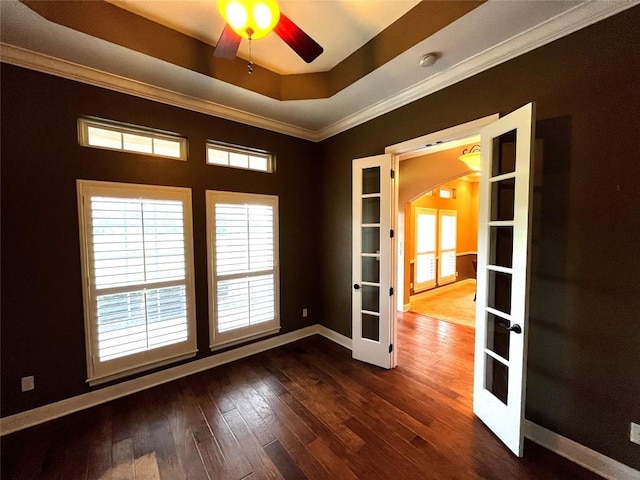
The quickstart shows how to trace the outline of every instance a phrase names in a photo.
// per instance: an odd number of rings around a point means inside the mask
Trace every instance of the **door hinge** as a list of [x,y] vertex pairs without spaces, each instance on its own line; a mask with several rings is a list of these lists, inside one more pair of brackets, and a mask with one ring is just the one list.
[[394,238],[394,231],[392,228],[390,231],[390,238]]
[[391,179],[395,179],[395,172],[392,168],[390,171],[390,177]]
[[394,290],[392,286],[390,289],[390,296],[393,296],[394,292]]
[[390,344],[389,347],[389,353],[392,353],[393,351],[393,344]]

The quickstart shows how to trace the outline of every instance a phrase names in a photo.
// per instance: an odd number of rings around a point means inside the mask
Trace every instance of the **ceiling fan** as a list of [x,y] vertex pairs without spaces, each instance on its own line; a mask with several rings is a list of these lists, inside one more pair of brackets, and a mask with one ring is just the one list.
[[[276,0],[218,0],[218,8],[226,23],[223,31],[214,51],[214,56],[220,58],[235,58],[242,38],[247,38],[250,42],[263,37],[273,31],[306,62],[310,63],[318,57],[323,51],[322,47],[285,15],[281,13]],[[249,73],[253,72],[251,59],[249,65]]]

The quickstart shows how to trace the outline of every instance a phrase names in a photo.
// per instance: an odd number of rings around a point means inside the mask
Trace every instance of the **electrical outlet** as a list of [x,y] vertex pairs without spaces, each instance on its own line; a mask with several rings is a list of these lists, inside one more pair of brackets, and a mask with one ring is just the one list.
[[26,377],[22,377],[21,380],[21,391],[24,392],[32,390],[35,388],[34,381],[34,376],[28,376]]
[[306,318],[308,316],[308,312],[307,308],[305,308],[302,310],[302,314],[303,318]]
[[640,444],[640,425],[635,423],[631,422],[630,427],[630,441],[637,444]]

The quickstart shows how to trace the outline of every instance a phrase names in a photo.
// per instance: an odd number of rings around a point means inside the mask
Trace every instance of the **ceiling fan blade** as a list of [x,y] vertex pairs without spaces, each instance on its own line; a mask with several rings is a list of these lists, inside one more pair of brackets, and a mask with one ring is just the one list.
[[241,39],[241,38],[229,25],[225,24],[223,31],[214,51],[214,57],[221,58],[234,59],[237,53]]
[[320,55],[324,51],[322,47],[288,18],[281,11],[279,22],[274,29],[275,33],[283,39],[305,62],[310,63]]

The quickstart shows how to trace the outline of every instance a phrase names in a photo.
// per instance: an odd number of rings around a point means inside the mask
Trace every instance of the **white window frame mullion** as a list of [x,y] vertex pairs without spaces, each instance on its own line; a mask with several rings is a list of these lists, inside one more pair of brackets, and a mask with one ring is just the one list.
[[139,291],[159,289],[164,288],[185,285],[187,281],[183,280],[172,280],[168,281],[134,284],[127,286],[102,288],[98,289],[92,283],[92,289],[98,295],[109,295],[134,291]]

